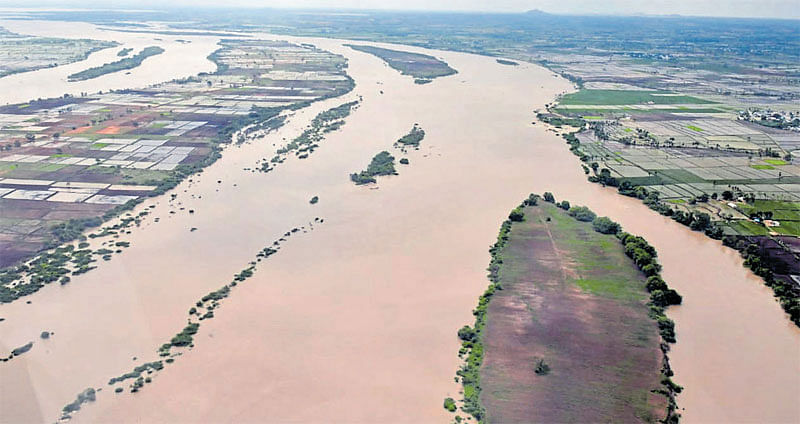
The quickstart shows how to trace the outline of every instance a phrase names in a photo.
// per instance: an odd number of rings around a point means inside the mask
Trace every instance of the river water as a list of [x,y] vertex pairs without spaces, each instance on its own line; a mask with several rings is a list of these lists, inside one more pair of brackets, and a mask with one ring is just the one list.
[[[77,277],[66,287],[49,286],[24,301],[0,306],[2,348],[23,345],[44,330],[56,332],[49,341],[38,341],[31,351],[0,367],[0,422],[49,422],[85,387],[104,387],[106,381],[154,358],[156,349],[184,326],[188,309],[200,296],[227,283],[261,249],[288,230],[321,216],[326,221],[310,233],[293,236],[278,253],[260,264],[255,275],[233,291],[213,320],[203,321],[194,349],[164,370],[138,394],[114,394],[108,388],[74,417],[79,422],[447,422],[452,418],[441,406],[444,396],[461,397],[453,377],[458,366],[456,329],[473,322],[471,312],[486,285],[487,250],[507,212],[531,192],[551,191],[574,204],[584,204],[648,239],[658,250],[667,281],[684,296],[684,304],[668,311],[676,322],[678,342],[670,353],[676,382],[686,387],[678,399],[686,422],[800,422],[800,331],[790,323],[763,283],[743,267],[737,253],[645,208],[640,202],[587,182],[576,159],[559,136],[531,123],[535,111],[572,86],[538,65],[504,66],[487,57],[411,48],[443,58],[460,73],[419,86],[372,56],[345,48],[338,40],[298,39],[349,57],[355,92],[297,111],[282,129],[250,144],[226,149],[221,160],[174,190],[186,210],[171,215],[166,199],[150,199],[140,207],[156,206],[149,222],[125,238],[132,246],[91,272]],[[328,134],[318,150],[305,160],[291,159],[269,174],[245,172],[259,158],[272,156],[273,146],[300,133],[318,112],[359,97],[364,100],[340,131]],[[365,168],[371,157],[382,149],[403,156],[390,145],[418,122],[427,133],[420,150],[407,154],[412,164],[398,167],[399,176],[380,178],[377,189],[353,186],[347,175]],[[311,206],[308,200],[317,194],[321,202]]]
[[[115,89],[134,88],[196,75],[201,72],[214,72],[217,66],[206,58],[217,48],[218,36],[195,36],[189,37],[157,34],[133,33],[100,30],[95,25],[78,22],[3,20],[0,25],[13,32],[46,37],[69,38],[86,38],[119,42],[120,46],[104,49],[90,54],[87,59],[62,66],[6,76],[0,79],[0,105],[28,102],[33,99],[57,97],[67,94],[78,96],[82,93],[93,93]],[[147,46],[158,46],[164,49],[163,53],[145,59],[140,66],[124,72],[111,73],[89,80],[68,82],[67,77],[73,73],[122,59],[116,54],[123,48],[134,48],[128,57],[137,53]],[[189,41],[192,43],[184,43],[178,40]]]

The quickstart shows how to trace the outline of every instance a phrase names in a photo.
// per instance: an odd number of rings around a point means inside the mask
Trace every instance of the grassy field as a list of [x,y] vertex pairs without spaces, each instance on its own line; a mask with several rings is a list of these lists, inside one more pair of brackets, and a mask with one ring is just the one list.
[[690,96],[682,95],[674,95],[674,93],[659,91],[629,90],[581,90],[577,92],[564,95],[559,103],[566,105],[623,105],[646,104],[650,103],[667,105],[678,104],[708,104],[713,102]]
[[650,391],[659,387],[661,360],[658,330],[647,314],[645,279],[628,257],[615,237],[594,232],[590,223],[580,222],[548,203],[540,202],[540,206],[524,208],[525,221],[514,224],[508,243],[501,254],[500,282],[504,290],[497,291],[489,304],[484,335],[485,357],[481,371],[482,403],[485,407],[487,422],[655,422],[663,417],[667,399]]
[[730,226],[741,234],[749,234],[762,235],[766,234],[770,231],[785,235],[800,235],[800,203],[766,200],[756,200],[751,204],[745,203],[739,204],[739,209],[746,215],[761,213],[772,213],[769,218],[780,223],[780,225],[776,227],[765,228],[759,224],[747,221],[737,221]]

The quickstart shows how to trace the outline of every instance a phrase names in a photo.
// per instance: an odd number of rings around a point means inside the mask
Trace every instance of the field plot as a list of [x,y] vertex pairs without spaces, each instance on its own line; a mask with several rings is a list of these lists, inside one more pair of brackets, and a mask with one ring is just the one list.
[[589,223],[579,222],[551,204],[540,202],[540,206],[524,208],[525,221],[514,223],[508,243],[501,253],[503,260],[499,274],[501,287],[492,297],[488,308],[484,333],[485,357],[481,375],[482,400],[489,422],[655,422],[664,418],[667,399],[651,391],[660,387],[662,357],[658,328],[648,314],[645,278],[623,251],[615,237],[595,232]]
[[33,37],[13,33],[0,26],[0,77],[12,74],[57,66],[83,60],[95,51],[116,46],[117,43],[112,42],[82,39],[68,39]]
[[[138,90],[46,100],[0,107],[0,238],[1,266],[7,266],[58,240],[49,227],[64,221],[97,217],[114,208],[169,189],[184,177],[214,161],[219,154],[219,143],[227,143],[238,129],[246,125],[257,124],[264,130],[280,125],[282,120],[276,118],[282,110],[348,92],[353,82],[345,73],[345,58],[312,47],[280,42],[259,40],[237,41],[224,39],[212,58],[218,65],[218,72]],[[4,223],[12,220],[26,230],[24,235]]]

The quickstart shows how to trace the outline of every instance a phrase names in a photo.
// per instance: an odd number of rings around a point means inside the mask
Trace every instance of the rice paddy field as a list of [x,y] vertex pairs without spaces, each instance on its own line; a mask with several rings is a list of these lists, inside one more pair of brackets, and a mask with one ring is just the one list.
[[267,118],[295,105],[343,93],[351,89],[352,83],[344,72],[345,58],[307,46],[263,40],[224,40],[212,59],[219,65],[216,73],[137,90],[35,101],[23,104],[0,106],[0,251],[3,261],[0,266],[7,266],[40,250],[55,239],[50,227],[63,222],[98,217],[115,207],[155,194],[184,175],[183,170],[200,168],[212,161],[220,143],[229,143],[231,134],[225,130],[238,120],[260,115],[253,110],[260,110]]

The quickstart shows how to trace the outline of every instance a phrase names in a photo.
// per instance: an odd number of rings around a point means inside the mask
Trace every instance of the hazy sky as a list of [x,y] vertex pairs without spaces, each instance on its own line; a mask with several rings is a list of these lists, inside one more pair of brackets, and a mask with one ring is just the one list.
[[514,12],[538,9],[553,13],[578,14],[621,14],[625,15],[642,14],[668,14],[749,17],[774,17],[800,19],[800,0],[166,0],[105,0],[101,1],[89,0],[12,0],[0,0],[0,5],[4,6],[95,7],[99,8],[120,7],[133,8],[162,7],[166,5],[183,6],[223,6],[295,8],[346,8],[351,9],[448,10]]

